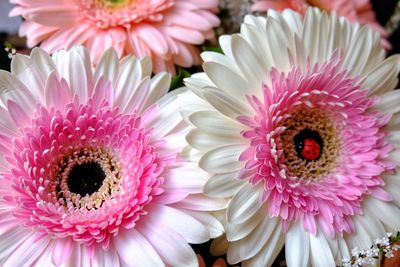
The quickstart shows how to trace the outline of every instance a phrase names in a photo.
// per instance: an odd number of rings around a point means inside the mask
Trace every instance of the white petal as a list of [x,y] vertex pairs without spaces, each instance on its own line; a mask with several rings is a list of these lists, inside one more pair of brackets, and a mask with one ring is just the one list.
[[271,266],[277,256],[280,252],[284,244],[285,240],[284,234],[282,233],[282,229],[281,224],[278,223],[278,224],[270,239],[268,241],[258,254],[252,258],[248,260],[243,261],[242,264],[243,267],[258,266]]
[[182,237],[169,227],[165,225],[163,221],[146,220],[146,221],[141,222],[140,226],[138,227],[140,232],[144,235],[167,265],[180,267],[187,266],[197,266],[198,261],[194,252],[187,242]]
[[269,69],[269,65],[266,66],[262,63],[246,40],[239,35],[235,34],[231,38],[231,43],[233,56],[235,61],[241,72],[245,78],[248,82],[249,86],[249,90],[243,91],[244,94],[249,95],[254,95],[260,98],[260,94],[262,85],[262,81],[266,78],[266,74]]
[[214,135],[203,131],[199,129],[193,129],[186,137],[186,139],[189,144],[195,148],[201,151],[207,151],[223,146],[235,144],[246,144],[247,141],[243,138],[235,135],[229,136],[224,136]]
[[237,172],[231,172],[229,173],[215,174],[205,183],[203,191],[205,194],[214,197],[230,197],[234,195],[246,181],[241,180],[234,178],[237,176]]
[[215,107],[218,111],[234,120],[240,115],[252,114],[251,113],[247,106],[238,101],[234,98],[222,91],[216,88],[212,87],[207,87],[203,89],[203,95],[211,105]]
[[1,241],[0,244],[0,260],[2,260],[8,256],[10,254],[17,248],[26,240],[31,236],[34,234],[31,231],[24,228],[20,226],[16,226],[1,235],[0,236]]
[[300,221],[298,221],[292,225],[288,231],[286,235],[285,244],[285,254],[288,267],[289,266],[307,267],[308,265],[310,254],[310,238],[308,233],[304,230]]
[[400,100],[400,91],[396,90],[392,91],[387,92],[380,96],[380,100],[376,105],[375,103],[374,108],[379,110],[380,112],[385,113],[396,113],[400,111],[400,104],[399,106]]
[[146,108],[151,105],[153,104],[160,99],[167,93],[171,83],[171,75],[167,73],[157,73],[151,80],[150,88],[150,92],[149,97],[148,95],[145,105],[144,103],[144,108]]
[[47,52],[46,52],[42,49],[38,47],[34,47],[36,48],[33,48],[30,56],[32,61],[42,74],[46,78],[52,71],[56,70],[56,66],[54,62]]
[[4,107],[9,99],[10,99],[19,104],[23,106],[30,115],[33,115],[34,110],[37,103],[36,99],[22,82],[10,74],[10,73],[0,69],[0,98]]
[[110,48],[103,54],[95,70],[95,79],[97,80],[101,77],[105,77],[103,78],[107,81],[111,81],[112,84],[115,84],[117,77],[119,69],[119,65],[118,56],[115,50],[111,48]]
[[11,64],[11,73],[26,85],[28,85],[27,88],[34,97],[41,103],[43,102],[43,92],[46,76],[42,74],[33,61],[24,55],[18,54],[13,57]]
[[[209,62],[205,62],[203,65],[204,70],[207,74],[213,83],[221,90],[225,93],[233,96],[240,101],[245,101],[245,95],[251,93],[253,88],[251,88],[251,84],[249,84],[241,74],[234,71],[233,69],[219,63]],[[260,86],[261,88],[261,81]]]
[[187,242],[196,244],[205,242],[209,240],[210,238],[208,231],[203,224],[196,219],[185,213],[185,211],[162,205],[152,205],[148,215],[153,220],[158,222],[180,234]]
[[203,169],[211,173],[220,173],[231,172],[239,169],[243,167],[244,163],[239,160],[240,155],[247,147],[246,145],[237,144],[233,145],[229,145],[221,147],[211,150],[204,155],[199,162],[199,166]]
[[202,194],[191,194],[186,198],[178,203],[174,203],[172,206],[185,209],[203,211],[212,211],[221,210],[226,208],[228,204],[228,200],[226,199],[217,199],[209,198],[205,196]]
[[138,85],[142,79],[142,73],[140,61],[136,58],[130,56],[125,58],[121,62],[120,67],[120,71],[114,87],[115,89],[115,99],[114,106],[118,107],[126,105],[126,101],[128,100],[130,95],[135,91]]
[[215,111],[200,111],[192,114],[189,118],[190,122],[200,129],[204,131],[214,135],[227,136],[240,136],[240,132],[244,129],[239,123],[228,118]]
[[263,186],[261,183],[256,185],[252,185],[247,183],[238,191],[229,204],[227,211],[227,218],[229,223],[239,224],[245,222],[255,213],[260,209],[263,203],[261,199],[263,191]]
[[[400,227],[400,220],[397,218],[400,218],[400,209],[397,207],[392,203],[385,202],[380,200],[378,200],[372,197],[368,197],[364,202],[365,208],[369,210],[368,211],[371,216],[377,215],[376,217],[392,230],[393,230],[397,231]],[[376,211],[379,211],[379,214],[376,214]]]
[[311,257],[311,261],[313,266],[336,266],[335,263],[331,250],[327,241],[322,231],[318,231],[317,235],[315,237],[313,234],[309,234],[310,238]]
[[146,267],[153,266],[157,267],[160,266],[165,266],[157,253],[153,247],[145,237],[135,229],[131,229],[128,231],[120,231],[117,236],[114,240],[115,247],[118,253],[126,264],[130,264],[134,263],[138,267]]
[[276,229],[276,226],[282,222],[277,218],[270,218],[266,215],[264,219],[248,236],[240,240],[231,243],[228,249],[227,256],[228,261],[231,265],[233,263],[235,264],[247,259],[249,259],[256,255],[267,243],[267,241],[271,238],[274,231],[280,231],[280,228]]
[[398,82],[398,74],[400,70],[400,55],[393,55],[377,65],[373,70],[366,74],[364,78],[362,83],[364,88],[369,89],[369,94],[374,95],[380,95],[384,93],[394,89]]
[[227,223],[226,227],[226,231],[227,239],[230,241],[236,241],[241,239],[245,237],[253,231],[255,227],[259,225],[259,223],[267,216],[267,203],[264,203],[262,207],[258,209],[259,210],[246,221],[242,223],[239,224]]
[[215,238],[221,236],[224,232],[224,228],[222,224],[213,216],[207,212],[185,210],[185,213],[193,217],[197,220],[201,222],[207,229],[209,232],[210,238]]
[[78,96],[81,103],[86,103],[87,99],[91,94],[92,84],[92,75],[91,64],[86,50],[79,46],[78,46],[69,51],[68,73],[65,77],[70,87]]

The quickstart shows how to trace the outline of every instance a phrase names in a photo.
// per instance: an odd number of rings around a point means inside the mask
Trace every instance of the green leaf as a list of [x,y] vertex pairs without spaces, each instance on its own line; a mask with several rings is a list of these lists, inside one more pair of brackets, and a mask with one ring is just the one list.
[[174,77],[172,78],[171,82],[170,91],[171,91],[180,87],[184,86],[184,84],[183,80],[186,78],[191,76],[191,73],[186,70],[182,68],[178,68],[178,74]]

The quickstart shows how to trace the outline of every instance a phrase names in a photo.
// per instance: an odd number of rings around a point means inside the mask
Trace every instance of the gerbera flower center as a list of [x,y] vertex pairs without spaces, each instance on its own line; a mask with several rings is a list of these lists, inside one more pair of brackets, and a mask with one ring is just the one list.
[[285,160],[289,171],[294,175],[298,177],[311,178],[316,178],[321,175],[329,172],[335,164],[340,146],[340,141],[334,125],[328,115],[318,110],[304,108],[293,112],[290,117],[283,121],[281,125],[286,129],[280,136]]
[[85,207],[89,210],[93,208],[99,208],[107,197],[111,196],[118,191],[120,179],[121,179],[120,168],[118,164],[109,153],[104,152],[102,148],[84,148],[76,151],[69,156],[64,157],[60,162],[57,168],[59,174],[57,177],[56,186],[60,204],[67,206],[72,205],[77,208]]
[[162,18],[161,12],[175,4],[173,0],[165,0],[157,1],[157,3],[153,3],[153,1],[143,0],[74,0],[75,4],[80,11],[85,20],[91,21],[93,25],[99,28],[106,28],[120,26],[130,28],[133,24],[138,23],[144,20],[155,21],[160,21]]
[[71,192],[76,193],[82,195],[91,194],[98,190],[103,182],[105,177],[105,173],[101,167],[97,162],[83,162],[85,163],[75,165],[69,173],[68,178],[67,184]]

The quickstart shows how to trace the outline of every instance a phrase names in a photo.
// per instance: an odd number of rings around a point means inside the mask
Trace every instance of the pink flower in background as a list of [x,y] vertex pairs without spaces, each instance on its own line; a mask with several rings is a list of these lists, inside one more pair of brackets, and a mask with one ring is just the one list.
[[185,95],[166,94],[170,84],[170,75],[161,72],[151,79],[151,61],[147,58],[140,60],[131,56],[119,61],[115,50],[109,50],[102,56],[96,69],[92,70],[88,52],[83,48],[77,47],[69,51],[60,51],[51,58],[40,48],[34,48],[30,56],[14,55],[11,66],[12,72],[0,71],[1,103],[0,114],[0,266],[157,266],[178,266],[183,263],[187,266],[197,266],[197,258],[188,243],[201,243],[222,233],[222,227],[206,210],[225,207],[225,201],[211,201],[200,193],[207,176],[194,163],[183,160],[178,154],[185,145],[184,136],[189,130],[177,110],[179,99]]
[[10,0],[17,5],[11,12],[12,16],[21,15],[26,19],[20,30],[20,35],[27,37],[29,48],[39,44],[50,54],[62,48],[67,49],[76,44],[82,44],[88,47],[92,60],[97,63],[102,53],[109,47],[115,47],[119,57],[130,54],[141,57],[149,56],[153,59],[154,72],[167,71],[174,73],[174,64],[185,67],[200,63],[197,46],[206,40],[214,37],[212,28],[219,25],[219,20],[214,14],[218,6],[218,0],[69,0],[34,0],[30,1],[20,0]]
[[352,248],[369,249],[374,239],[400,228],[400,176],[398,172],[399,163],[400,91],[394,89],[397,84],[400,67],[400,55],[385,58],[378,34],[367,27],[362,28],[333,13],[329,14],[316,8],[309,8],[303,18],[293,10],[287,9],[282,12],[270,10],[266,17],[246,16],[239,34],[225,35],[219,39],[223,53],[202,52],[204,72],[193,75],[185,80],[186,84],[194,93],[181,111],[185,118],[195,127],[186,137],[190,146],[185,149],[185,158],[198,161],[200,167],[212,175],[204,187],[203,193],[216,198],[231,198],[225,213],[215,213],[225,226],[227,236],[216,239],[211,246],[212,255],[227,254],[228,264],[240,263],[244,266],[271,266],[284,245],[287,266],[336,266],[343,256],[349,258]]
[[273,9],[281,11],[287,8],[293,9],[303,15],[305,14],[307,7],[312,6],[328,11],[335,11],[338,15],[347,17],[351,22],[358,22],[363,25],[366,24],[370,26],[381,34],[382,38],[381,42],[383,47],[390,49],[391,45],[385,38],[386,34],[384,29],[376,20],[374,11],[369,0],[298,0],[257,0],[252,7],[252,11],[266,11],[269,9]]

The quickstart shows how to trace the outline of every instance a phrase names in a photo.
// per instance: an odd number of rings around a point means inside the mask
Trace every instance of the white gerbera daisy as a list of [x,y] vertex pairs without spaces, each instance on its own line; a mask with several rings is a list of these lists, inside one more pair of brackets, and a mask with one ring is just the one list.
[[399,161],[400,91],[394,91],[400,66],[398,55],[385,59],[379,36],[367,27],[361,27],[333,14],[329,15],[316,9],[309,9],[303,20],[297,13],[287,10],[281,14],[270,10],[266,18],[247,16],[239,34],[221,37],[220,42],[224,55],[211,52],[203,53],[205,73],[197,74],[186,80],[187,86],[197,94],[182,112],[196,128],[186,136],[191,146],[186,149],[187,158],[198,160],[200,167],[213,175],[205,185],[204,192],[213,197],[232,197],[225,216],[227,243],[221,242],[212,246],[220,253],[227,246],[227,257],[230,264],[242,262],[243,266],[269,266],[285,244],[287,266],[334,266],[344,257],[350,257],[350,248],[367,249],[375,238],[400,227],[400,178],[397,173]]

